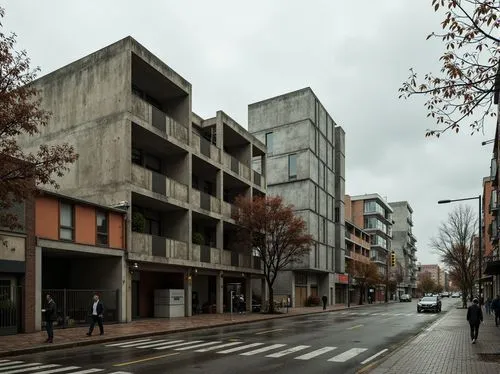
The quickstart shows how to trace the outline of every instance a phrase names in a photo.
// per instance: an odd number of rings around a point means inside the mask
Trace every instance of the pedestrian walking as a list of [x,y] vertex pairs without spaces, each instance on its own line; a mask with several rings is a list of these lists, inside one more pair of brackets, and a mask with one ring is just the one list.
[[487,300],[486,298],[485,306],[485,310],[487,315],[490,315],[491,313],[491,301],[492,303],[491,297],[488,296]]
[[326,295],[323,295],[322,298],[323,306],[323,310],[326,310],[327,300],[328,300]]
[[47,343],[53,343],[53,324],[57,319],[57,307],[55,302],[50,294],[46,294],[46,306],[44,310],[43,310],[45,317],[47,335],[48,335],[46,342]]
[[93,302],[90,308],[91,323],[89,328],[89,332],[85,335],[90,336],[91,336],[96,323],[98,324],[100,332],[100,336],[104,334],[103,321],[103,317],[104,307],[97,294],[96,293],[93,297]]
[[494,312],[495,316],[495,324],[498,328],[498,326],[500,322],[500,295],[496,295],[496,298],[492,301],[491,306],[491,310]]
[[467,320],[470,325],[470,330],[471,334],[472,344],[476,343],[478,336],[478,332],[480,324],[483,320],[483,314],[480,306],[479,305],[479,300],[474,297],[472,305],[468,307],[467,316]]

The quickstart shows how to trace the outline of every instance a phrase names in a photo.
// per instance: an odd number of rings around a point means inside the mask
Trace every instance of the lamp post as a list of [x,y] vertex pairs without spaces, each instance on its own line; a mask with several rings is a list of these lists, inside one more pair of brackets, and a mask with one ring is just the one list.
[[483,257],[482,240],[482,199],[480,195],[476,197],[465,198],[459,199],[453,199],[439,200],[437,204],[445,204],[453,202],[472,200],[478,199],[479,215],[479,259],[478,257],[479,263],[478,281],[479,287],[479,298],[482,294],[482,284],[481,280],[482,276],[482,261]]

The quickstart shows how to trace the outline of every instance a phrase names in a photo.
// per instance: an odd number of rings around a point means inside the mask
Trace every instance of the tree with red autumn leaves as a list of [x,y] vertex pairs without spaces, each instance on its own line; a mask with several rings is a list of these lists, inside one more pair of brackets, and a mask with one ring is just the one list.
[[467,120],[472,134],[483,129],[486,118],[497,116],[492,98],[496,95],[498,100],[500,81],[499,63],[500,41],[498,30],[500,26],[500,3],[496,0],[431,0],[435,12],[444,10],[444,18],[441,24],[443,31],[438,33],[431,33],[427,38],[438,38],[444,42],[445,50],[440,58],[441,68],[438,74],[428,73],[420,80],[412,68],[409,77],[399,89],[401,99],[416,95],[428,96],[425,106],[428,112],[427,116],[435,119],[438,129],[427,129],[426,136],[439,136],[450,129],[458,132],[461,124]]
[[[34,193],[36,184],[49,185],[58,188],[54,176],[61,177],[68,169],[68,164],[72,163],[78,158],[72,146],[64,144],[50,146],[42,144],[35,153],[29,153],[23,150],[16,139],[23,135],[36,136],[42,127],[47,125],[50,114],[40,108],[40,100],[37,96],[37,90],[29,84],[34,80],[39,69],[30,70],[30,60],[25,51],[18,51],[14,49],[16,42],[16,34],[4,34],[2,24],[0,21],[0,226],[12,228],[17,227],[17,217],[7,211],[15,204],[19,203]],[[4,17],[5,11],[0,6],[0,20]]]
[[378,268],[376,264],[372,262],[365,263],[358,261],[351,260],[346,262],[346,272],[349,273],[350,277],[355,280],[357,285],[359,286],[360,292],[359,305],[362,305],[365,293],[367,288],[371,285],[376,285],[382,282],[382,278],[379,273]]
[[264,274],[269,290],[269,312],[274,313],[274,301],[273,285],[280,271],[285,269],[295,262],[300,262],[310,252],[313,239],[307,232],[306,224],[302,218],[294,214],[293,207],[285,204],[280,196],[268,197],[257,196],[252,199],[245,197],[238,197],[235,202],[237,209],[235,216],[236,223],[241,227],[240,236],[245,245],[252,248],[258,255],[262,261]]

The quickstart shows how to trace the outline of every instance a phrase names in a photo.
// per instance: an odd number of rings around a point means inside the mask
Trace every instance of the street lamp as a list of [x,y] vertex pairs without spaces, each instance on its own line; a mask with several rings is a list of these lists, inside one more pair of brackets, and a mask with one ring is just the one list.
[[479,287],[479,298],[482,294],[482,284],[481,280],[482,276],[482,259],[483,255],[482,244],[482,199],[480,195],[476,197],[465,198],[459,199],[453,199],[439,200],[437,204],[445,204],[453,202],[471,200],[478,199],[479,213],[479,275],[479,281],[478,279]]

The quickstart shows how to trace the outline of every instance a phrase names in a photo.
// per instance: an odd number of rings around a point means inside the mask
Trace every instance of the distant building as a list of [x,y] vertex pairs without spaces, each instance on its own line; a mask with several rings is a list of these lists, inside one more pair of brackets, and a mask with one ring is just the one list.
[[431,277],[431,279],[435,282],[436,286],[440,285],[444,287],[444,273],[440,266],[436,264],[429,264],[425,265],[420,265],[421,269],[420,273],[419,274],[419,280],[420,282],[422,278],[427,272]]

